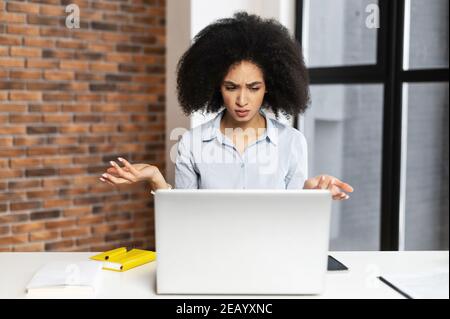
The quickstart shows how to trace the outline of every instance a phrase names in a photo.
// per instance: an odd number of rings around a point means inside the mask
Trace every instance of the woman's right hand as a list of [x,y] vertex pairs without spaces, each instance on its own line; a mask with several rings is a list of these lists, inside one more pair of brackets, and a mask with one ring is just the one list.
[[143,181],[149,181],[151,185],[153,190],[160,188],[166,188],[167,184],[164,179],[164,178],[157,167],[147,164],[131,164],[126,160],[119,157],[118,160],[125,165],[121,167],[114,161],[110,161],[111,167],[107,169],[106,173],[102,174],[101,181],[109,184],[113,186],[121,184],[131,184]]

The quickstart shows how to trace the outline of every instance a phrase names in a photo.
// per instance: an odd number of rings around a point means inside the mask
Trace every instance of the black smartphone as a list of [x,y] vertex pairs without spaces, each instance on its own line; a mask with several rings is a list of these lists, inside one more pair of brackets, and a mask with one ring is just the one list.
[[332,256],[328,256],[328,271],[344,271],[348,270],[348,267],[347,267],[343,264],[337,260],[333,257]]

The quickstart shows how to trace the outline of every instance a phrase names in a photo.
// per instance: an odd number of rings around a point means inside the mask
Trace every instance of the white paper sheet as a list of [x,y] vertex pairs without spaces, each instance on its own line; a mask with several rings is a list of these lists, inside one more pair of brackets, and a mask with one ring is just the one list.
[[442,270],[436,270],[431,272],[405,275],[383,275],[383,278],[402,291],[415,299],[449,299],[449,270],[440,269]]
[[101,280],[101,275],[102,263],[94,261],[84,261],[73,263],[65,262],[52,262],[45,265],[37,271],[25,289],[29,295],[50,294],[56,295],[77,294],[95,294],[99,287]]

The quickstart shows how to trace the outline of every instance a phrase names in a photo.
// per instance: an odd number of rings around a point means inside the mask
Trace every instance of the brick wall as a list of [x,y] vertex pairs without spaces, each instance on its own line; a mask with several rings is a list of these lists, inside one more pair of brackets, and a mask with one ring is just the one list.
[[[134,163],[151,163],[165,170],[164,140],[165,80],[165,0],[50,0],[0,1],[0,251],[100,251],[119,246],[154,249],[153,220],[153,202],[146,183],[114,188],[99,181],[99,177],[109,165],[109,160],[122,156]],[[73,2],[80,7],[81,29],[70,29],[65,26],[65,7]]]

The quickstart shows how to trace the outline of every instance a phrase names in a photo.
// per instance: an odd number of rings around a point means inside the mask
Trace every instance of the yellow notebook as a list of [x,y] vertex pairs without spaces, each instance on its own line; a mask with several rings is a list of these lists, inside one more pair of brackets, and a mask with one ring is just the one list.
[[[155,260],[156,258],[156,253],[152,251],[136,249],[133,249],[128,252],[121,250],[122,253],[115,252],[116,250],[111,251],[91,257],[91,259],[104,261],[103,265],[103,269],[116,271],[121,272],[128,270]],[[106,257],[107,255],[108,259],[100,259]]]
[[109,260],[109,258],[125,254],[127,251],[126,247],[122,247],[113,250],[107,251],[103,253],[96,255],[90,258],[90,259],[100,261],[105,261]]

